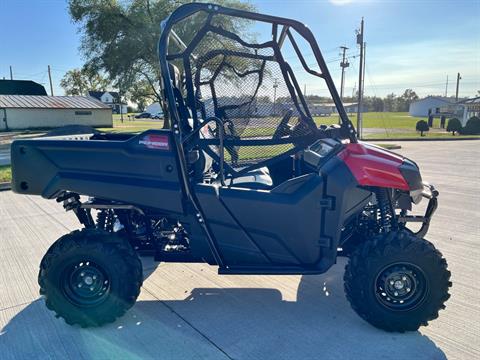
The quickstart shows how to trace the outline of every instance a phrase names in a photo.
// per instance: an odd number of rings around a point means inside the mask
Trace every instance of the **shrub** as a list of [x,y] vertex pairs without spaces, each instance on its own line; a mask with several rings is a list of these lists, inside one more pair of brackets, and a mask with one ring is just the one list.
[[473,116],[467,121],[466,125],[462,130],[462,134],[475,135],[480,134],[480,118]]
[[455,132],[460,133],[462,130],[462,125],[458,118],[451,118],[453,119],[449,119],[448,124],[446,130],[448,132],[452,132],[452,135],[455,135]]
[[416,123],[416,131],[419,131],[421,134],[421,136],[424,136],[424,132],[428,132],[429,131],[429,127],[426,121],[425,120],[421,120]]

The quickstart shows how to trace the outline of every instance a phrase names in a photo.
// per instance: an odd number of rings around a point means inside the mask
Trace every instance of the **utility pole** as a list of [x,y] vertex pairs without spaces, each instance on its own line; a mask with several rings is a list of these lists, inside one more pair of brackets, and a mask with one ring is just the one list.
[[119,98],[119,107],[121,118],[121,122],[123,125],[124,120],[123,115],[122,96],[122,93],[120,89],[119,90],[119,94],[118,92]]
[[460,73],[457,73],[456,91],[456,94],[455,99],[457,103],[458,101],[459,87],[459,83],[462,78],[461,79]]
[[349,67],[349,63],[347,59],[346,61],[346,50],[349,49],[345,46],[342,46],[339,48],[343,50],[342,60],[340,64],[341,70],[341,78],[340,97],[343,102],[344,86],[344,78],[345,68]]
[[357,117],[357,132],[360,139],[362,138],[362,113],[363,91],[363,84],[364,78],[363,80],[364,70],[364,20],[362,16],[360,29],[357,33],[357,43],[360,47],[359,71],[358,92]]
[[362,102],[363,100],[365,84],[365,80],[366,62],[366,42],[364,42],[363,45],[363,64],[362,81]]
[[448,76],[447,74],[446,80],[445,95],[446,98],[448,95]]
[[51,69],[49,64],[48,66],[48,73],[50,86],[51,96],[54,96],[53,89],[52,80],[51,73]]
[[274,89],[274,93],[273,108],[273,115],[276,115],[276,92],[278,85],[277,78],[274,78],[273,89]]
[[10,71],[10,80],[13,80],[13,75],[12,66],[9,67]]
[[304,96],[306,99],[307,95],[307,88],[305,83],[304,85]]

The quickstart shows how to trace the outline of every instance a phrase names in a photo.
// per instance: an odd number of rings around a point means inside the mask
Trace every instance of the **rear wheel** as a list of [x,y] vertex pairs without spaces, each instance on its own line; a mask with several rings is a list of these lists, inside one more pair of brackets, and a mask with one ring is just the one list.
[[142,283],[142,265],[137,255],[128,242],[116,235],[97,230],[75,231],[62,237],[53,244],[47,252],[41,262],[39,276],[40,293],[45,296],[46,305],[51,310],[55,311],[58,317],[63,317],[68,324],[78,324],[83,327],[96,326],[115,321],[116,318],[124,314],[135,302],[139,294]]
[[360,316],[373,325],[384,330],[404,332],[417,330],[421,326],[438,317],[438,311],[445,307],[444,303],[449,297],[448,289],[451,285],[450,276],[446,261],[430,242],[416,237],[409,231],[400,231],[380,235],[356,248],[352,254],[346,267],[344,279],[346,296],[352,307]]

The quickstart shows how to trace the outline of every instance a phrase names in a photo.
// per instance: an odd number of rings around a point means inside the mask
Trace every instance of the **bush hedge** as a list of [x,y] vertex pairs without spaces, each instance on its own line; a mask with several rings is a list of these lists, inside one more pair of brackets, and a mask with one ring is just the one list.
[[424,120],[419,120],[416,124],[416,131],[419,131],[421,134],[421,136],[424,136],[424,132],[428,132],[429,131],[429,127],[428,123]]
[[462,130],[462,125],[459,119],[455,118],[451,118],[453,119],[449,119],[448,124],[446,130],[448,132],[452,132],[452,135],[455,135],[455,131],[456,133],[460,133]]
[[480,118],[475,116],[473,116],[467,121],[466,125],[461,131],[462,134],[469,135],[476,135],[480,134]]

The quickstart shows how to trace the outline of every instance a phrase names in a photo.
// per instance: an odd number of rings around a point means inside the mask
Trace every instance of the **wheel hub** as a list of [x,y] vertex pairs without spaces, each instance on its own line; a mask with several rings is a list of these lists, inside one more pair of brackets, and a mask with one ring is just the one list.
[[71,266],[65,273],[63,281],[63,285],[64,293],[70,301],[76,305],[83,307],[95,306],[104,301],[110,289],[110,281],[105,271],[96,263],[89,261],[81,261]]
[[398,290],[400,290],[404,288],[404,282],[400,280],[398,280],[394,282],[394,287]]
[[419,305],[421,301],[425,298],[427,287],[425,276],[422,270],[413,264],[405,263],[395,263],[384,268],[377,277],[375,284],[375,290],[377,298],[381,304],[393,310],[410,310]]

